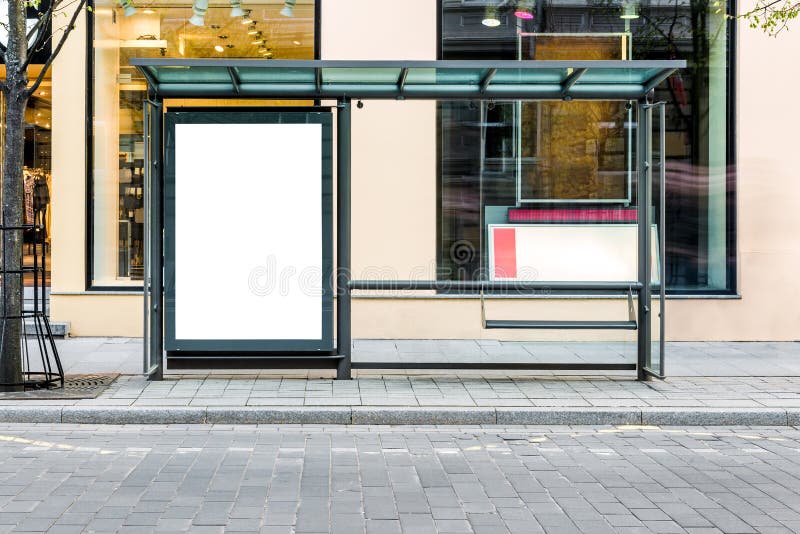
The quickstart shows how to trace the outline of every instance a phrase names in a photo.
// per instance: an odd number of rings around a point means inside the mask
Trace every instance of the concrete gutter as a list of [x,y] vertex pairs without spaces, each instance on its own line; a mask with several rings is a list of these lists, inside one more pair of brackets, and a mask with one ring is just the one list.
[[0,423],[138,424],[314,424],[337,425],[582,425],[727,426],[800,426],[800,409],[764,408],[656,408],[650,407],[640,408],[464,407],[332,406],[274,407],[225,406],[193,407],[160,406],[148,407],[87,405],[81,406],[16,405],[0,407]]

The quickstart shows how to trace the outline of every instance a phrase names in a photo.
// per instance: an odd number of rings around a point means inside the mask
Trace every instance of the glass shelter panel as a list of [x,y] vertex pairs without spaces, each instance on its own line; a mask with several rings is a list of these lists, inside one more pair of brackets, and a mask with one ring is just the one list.
[[[92,187],[90,232],[91,262],[90,285],[99,287],[141,286],[144,275],[144,161],[143,103],[147,97],[146,80],[140,72],[129,64],[131,58],[142,57],[193,58],[313,59],[315,54],[315,0],[297,0],[292,10],[286,11],[283,0],[259,0],[243,3],[239,12],[228,2],[211,4],[203,15],[187,0],[162,0],[125,9],[116,1],[96,0],[93,8],[92,79],[91,83],[93,118],[90,181]],[[219,101],[199,100],[165,101],[166,106],[185,105],[200,106],[219,105]],[[210,70],[208,82],[230,83],[230,75],[224,70]],[[159,75],[179,82],[186,73],[182,68],[162,69]],[[230,105],[259,105],[252,101],[229,101]],[[308,105],[310,101],[287,102],[292,105]],[[251,73],[241,72],[242,79]]]
[[664,377],[666,308],[666,288],[661,283],[665,266],[666,227],[665,223],[666,211],[666,190],[665,186],[666,168],[665,162],[666,142],[665,128],[666,106],[663,102],[652,107],[652,203],[652,211],[658,231],[655,237],[657,241],[656,250],[657,255],[654,270],[658,273],[658,277],[654,277],[654,288],[652,296],[653,322],[651,341],[650,361],[646,363],[648,368],[653,374]]
[[[735,266],[732,173],[728,163],[731,134],[729,110],[729,4],[704,0],[669,0],[665,2],[600,2],[489,0],[474,2],[442,0],[441,59],[446,60],[645,60],[686,59],[688,66],[656,86],[653,100],[666,102],[663,138],[666,180],[665,288],[672,293],[725,293],[735,291]],[[628,224],[636,221],[636,107],[625,101],[578,101],[581,88],[590,85],[635,83],[658,73],[590,69],[576,75],[573,101],[518,102],[513,101],[439,102],[439,164],[440,189],[439,254],[441,280],[476,280],[490,263],[487,233],[491,225]],[[491,83],[510,83],[500,68]]]

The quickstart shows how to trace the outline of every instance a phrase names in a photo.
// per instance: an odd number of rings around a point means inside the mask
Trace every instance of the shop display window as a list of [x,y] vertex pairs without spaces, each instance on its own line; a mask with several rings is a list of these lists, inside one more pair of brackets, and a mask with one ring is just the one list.
[[[90,157],[91,217],[89,225],[91,257],[90,285],[94,287],[134,287],[142,285],[144,252],[144,158],[143,105],[147,96],[145,79],[129,63],[133,57],[294,59],[315,59],[316,0],[257,0],[249,2],[165,1],[148,2],[142,1],[95,0],[91,14],[92,28],[90,45],[92,57],[91,101],[93,121]],[[312,105],[307,101],[275,102],[199,100],[166,101],[164,106],[275,105]]]
[[[40,230],[24,230],[23,235],[23,264],[27,267],[32,267],[34,263],[34,256],[45,261],[45,284],[50,285],[50,250],[52,227],[51,195],[52,191],[51,154],[52,84],[49,73],[34,94],[29,98],[25,112],[24,125],[23,182],[23,224],[34,224],[39,226]],[[33,286],[34,281],[32,273],[26,273],[23,277],[23,281],[26,286]],[[5,97],[0,93],[0,117],[5,115]],[[4,128],[0,128],[0,153],[3,148],[2,138],[5,134]],[[43,236],[34,232],[43,232]],[[34,70],[40,67],[34,66]]]
[[[729,113],[731,75],[729,65],[732,23],[725,18],[731,6],[708,0],[627,1],[507,0],[440,0],[441,16],[440,59],[555,60],[640,60],[685,59],[689,65],[656,88],[653,100],[667,102],[665,128],[666,192],[666,288],[672,293],[729,293],[735,291],[735,245],[733,221],[732,118]],[[438,106],[439,136],[439,278],[473,280],[485,277],[491,264],[489,229],[497,225],[575,225],[632,224],[635,218],[637,176],[635,166],[636,112],[627,102],[440,102]],[[564,274],[575,267],[564,263]],[[654,184],[656,199],[660,185]]]

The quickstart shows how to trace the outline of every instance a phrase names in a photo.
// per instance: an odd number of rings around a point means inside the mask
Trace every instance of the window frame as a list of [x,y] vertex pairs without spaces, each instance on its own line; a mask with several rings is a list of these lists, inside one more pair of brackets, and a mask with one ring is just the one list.
[[[93,130],[94,112],[94,68],[95,64],[94,43],[95,25],[94,12],[95,4],[94,0],[88,0],[86,18],[86,98],[85,103],[86,109],[85,126],[85,166],[86,204],[84,273],[85,277],[85,291],[101,293],[106,292],[133,294],[142,293],[144,284],[130,285],[97,285],[93,284],[94,266],[94,215],[93,196],[94,182],[93,178],[94,162]],[[315,0],[314,11],[314,59],[320,59],[321,39],[321,5],[324,0]],[[318,107],[319,103],[315,101],[314,105]]]
[[[736,146],[737,70],[738,25],[736,23],[737,10],[735,1],[729,0],[727,4],[728,21],[726,55],[726,118],[728,127],[726,133],[726,269],[728,289],[666,289],[666,297],[698,299],[741,298],[739,291],[738,267],[737,186],[738,167]],[[442,212],[442,115],[437,105],[436,130],[436,245],[435,257],[439,267],[444,264]],[[436,60],[442,60],[444,55],[444,0],[436,0],[437,16],[436,25],[437,31]],[[564,296],[591,296],[584,293],[564,292]],[[561,296],[562,292],[553,291],[547,296]],[[459,292],[456,294],[469,295],[469,293]],[[536,294],[530,298],[537,298]]]

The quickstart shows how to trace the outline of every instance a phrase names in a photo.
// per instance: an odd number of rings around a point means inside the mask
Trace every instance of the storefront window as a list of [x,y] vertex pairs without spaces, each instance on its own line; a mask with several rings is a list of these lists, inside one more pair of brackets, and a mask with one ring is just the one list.
[[[25,266],[33,266],[35,254],[40,258],[44,251],[46,265],[45,284],[50,284],[50,249],[52,228],[51,199],[52,185],[51,162],[51,107],[52,81],[48,73],[35,93],[29,98],[25,112],[24,129],[23,182],[23,224],[35,224],[42,228],[44,245],[41,244],[42,238],[32,230],[24,230],[23,235],[23,262]],[[0,117],[5,115],[5,97],[0,93]],[[23,283],[27,286],[33,286],[33,277],[26,274],[23,278]],[[0,155],[3,149],[3,137],[5,133],[4,125],[0,130]]]
[[[315,55],[315,0],[259,0],[241,3],[237,0],[210,5],[202,0],[196,0],[194,5],[186,1],[140,2],[96,0],[93,11],[93,122],[91,182],[92,194],[91,247],[92,252],[91,277],[92,285],[98,287],[138,286],[143,282],[144,233],[143,186],[144,168],[143,104],[147,96],[145,79],[128,63],[132,57],[294,59],[313,59]],[[210,100],[168,101],[164,105],[225,105],[226,102]],[[290,102],[295,105],[311,102]],[[243,102],[227,102],[232,105]]]
[[[684,59],[689,66],[655,89],[654,101],[667,101],[666,136],[666,284],[671,292],[726,292],[734,289],[733,273],[732,178],[728,163],[730,133],[727,4],[708,0],[629,1],[505,0],[442,0],[441,55],[443,59],[567,60]],[[487,229],[494,224],[617,224],[635,214],[636,194],[635,143],[636,113],[624,102],[497,102],[440,102],[440,277],[444,279],[478,279],[491,264]]]

